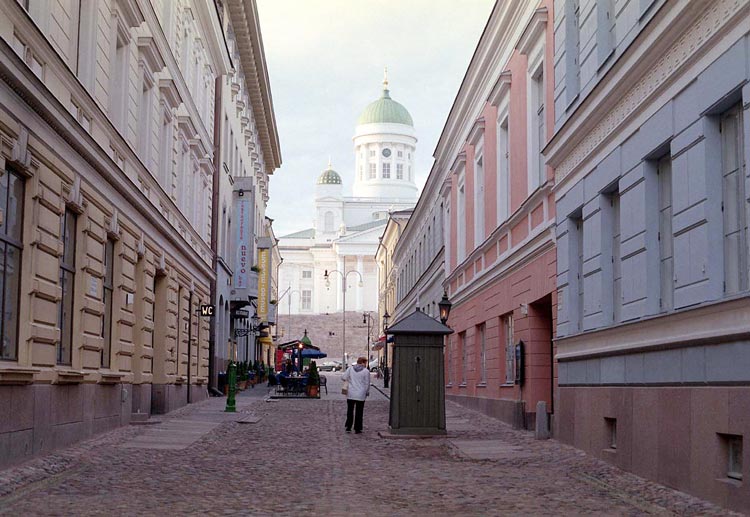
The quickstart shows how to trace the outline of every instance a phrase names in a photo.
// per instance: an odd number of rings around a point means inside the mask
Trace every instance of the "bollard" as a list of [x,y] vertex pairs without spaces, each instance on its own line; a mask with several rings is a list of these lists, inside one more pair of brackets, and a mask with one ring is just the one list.
[[236,392],[236,368],[237,370],[236,362],[231,361],[229,366],[228,381],[228,395],[225,410],[225,412],[236,412],[235,394]]
[[549,430],[549,416],[547,412],[545,401],[538,401],[536,408],[536,415],[535,438],[539,440],[549,439],[550,435]]

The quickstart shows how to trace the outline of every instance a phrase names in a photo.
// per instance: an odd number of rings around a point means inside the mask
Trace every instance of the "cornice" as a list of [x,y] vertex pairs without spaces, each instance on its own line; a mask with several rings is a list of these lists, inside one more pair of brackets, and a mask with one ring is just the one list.
[[[748,0],[717,0],[708,4],[692,3],[673,3],[671,8],[663,7],[641,32],[633,43],[620,57],[558,130],[543,151],[549,165],[555,168],[556,184],[560,186],[566,177],[577,170],[596,152],[619,135],[624,127],[651,101],[679,76],[679,72],[707,51],[708,42],[724,31],[731,20],[747,22]],[[709,5],[705,10],[699,10],[702,5]]]
[[512,75],[510,70],[506,70],[500,74],[487,99],[488,102],[493,106],[497,107],[507,96],[511,86]]
[[542,7],[535,11],[530,21],[526,27],[516,47],[516,48],[520,53],[528,55],[545,32],[548,15],[546,7]]
[[[114,162],[104,149],[79,125],[60,102],[18,58],[5,40],[0,39],[0,79],[20,97],[28,108],[38,115],[42,124],[73,149],[73,156],[87,163],[97,173],[117,192],[130,203],[136,213],[152,224],[163,231],[164,238],[173,245],[175,251],[180,253],[208,278],[214,276],[210,264],[202,260],[201,252],[210,254],[210,248],[198,235],[171,200],[168,201],[170,210],[178,219],[180,224],[187,228],[192,240],[197,240],[200,250],[193,249],[186,240],[181,239],[170,222],[121,169]],[[122,152],[117,142],[113,140],[112,144],[117,151],[128,155],[129,160],[136,165],[140,176],[151,177],[129,146],[125,145]],[[86,187],[103,195],[92,183]],[[158,185],[148,185],[152,188],[159,188]],[[75,170],[76,165],[71,163],[71,167]],[[52,142],[46,142],[50,147]]]
[[467,138],[467,143],[475,147],[483,135],[485,128],[485,121],[484,117],[479,117],[475,122],[471,129]]
[[255,0],[228,0],[227,5],[230,15],[231,22],[240,55],[240,65],[247,81],[251,83],[247,89],[249,93],[254,117],[260,130],[260,138],[266,166],[266,173],[270,174],[281,165],[281,153],[265,56]]
[[451,172],[454,174],[458,174],[465,165],[466,163],[466,151],[462,151],[457,154],[453,162],[450,167]]
[[433,154],[439,165],[448,160],[465,139],[462,135],[467,134],[472,123],[483,107],[477,100],[486,99],[491,82],[498,71],[498,67],[505,67],[515,47],[515,42],[520,36],[523,20],[532,18],[535,2],[496,2],[486,26],[473,55],[451,109]]
[[171,109],[175,109],[183,102],[173,79],[168,77],[163,77],[158,80],[158,86],[161,94]]
[[153,73],[161,71],[166,65],[159,52],[154,38],[150,36],[141,36],[137,38],[137,46],[143,59],[148,67],[150,72]]

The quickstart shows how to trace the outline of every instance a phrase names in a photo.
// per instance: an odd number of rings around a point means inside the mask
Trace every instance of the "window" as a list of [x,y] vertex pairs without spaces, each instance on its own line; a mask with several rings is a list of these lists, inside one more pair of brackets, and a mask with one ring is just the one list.
[[376,151],[373,149],[372,148],[369,152],[369,156],[370,158],[374,158],[376,155]]
[[399,150],[397,152],[397,156],[398,158],[402,158],[403,156],[403,151]]
[[71,365],[72,359],[72,343],[73,333],[72,329],[73,319],[74,293],[77,217],[68,207],[67,207],[61,219],[61,228],[60,232],[63,242],[63,253],[60,260],[60,284],[62,288],[62,297],[58,311],[58,323],[61,337],[57,349],[57,364]]
[[463,183],[463,178],[461,175],[459,182],[457,200],[458,207],[457,214],[457,258],[459,263],[465,258],[466,242],[466,211],[465,186]]
[[14,50],[24,62],[39,79],[43,81],[43,65],[29,47],[14,33],[12,46]]
[[387,179],[391,178],[390,177],[390,163],[383,163],[382,166],[382,178]]
[[302,273],[302,278],[305,279],[311,279],[312,277],[312,271],[310,270],[303,270]]
[[412,169],[411,165],[409,165],[408,170],[408,179],[409,181],[413,181],[412,174]]
[[505,117],[500,120],[498,127],[498,168],[497,173],[498,177],[497,182],[497,203],[498,225],[502,224],[508,217],[509,213],[510,197],[509,168],[509,135],[508,116],[506,112]]
[[501,317],[501,327],[503,332],[502,337],[505,350],[505,384],[515,384],[515,356],[513,330],[513,317],[512,313],[510,313]]
[[160,146],[159,167],[159,175],[158,179],[167,193],[171,193],[171,180],[172,172],[173,150],[172,127],[171,118],[169,114],[169,110],[164,110],[160,131],[159,142]]
[[474,163],[474,213],[474,248],[484,241],[484,175],[483,158],[480,148]]
[[597,28],[596,35],[597,43],[598,63],[600,67],[613,52],[615,36],[614,29],[615,21],[614,0],[597,0],[596,4],[597,16]]
[[23,216],[25,187],[23,179],[16,173],[7,169],[0,177],[0,360],[16,360],[18,356],[18,339],[20,290]]
[[544,85],[543,62],[532,77],[531,88],[530,134],[531,138],[530,145],[530,166],[531,181],[529,191],[530,193],[539,186],[543,184],[546,178],[544,161],[544,157],[541,151],[546,140],[545,133],[544,96]]
[[118,33],[116,40],[115,53],[112,60],[112,68],[110,74],[110,104],[109,108],[111,117],[114,124],[120,131],[124,132],[127,125],[128,84],[129,68],[128,64],[129,52],[129,42],[125,41],[122,36]]
[[486,332],[486,328],[484,323],[480,324],[482,325],[477,326],[477,340],[478,348],[480,352],[480,383],[485,385],[486,381],[486,341],[485,336]]
[[107,239],[105,246],[104,263],[105,276],[104,277],[103,292],[104,312],[102,320],[102,328],[101,335],[103,338],[103,347],[101,357],[101,366],[108,369],[111,365],[111,354],[112,340],[113,292],[114,246],[114,240]]
[[462,331],[459,335],[459,344],[461,348],[462,358],[462,377],[461,384],[466,386],[467,378],[467,363],[468,353],[466,339],[466,333]]
[[743,477],[743,437],[740,435],[724,434],[719,434],[726,459],[726,477],[738,481],[742,481]]
[[333,212],[329,211],[325,213],[324,218],[324,230],[327,234],[334,231],[334,216]]
[[369,166],[369,179],[374,179],[376,176],[376,164],[374,163],[370,163]]
[[452,385],[454,381],[454,361],[453,357],[454,353],[453,342],[454,344],[453,336],[449,335],[447,338],[447,349],[446,353],[447,359],[448,383],[450,385]]
[[614,418],[609,418],[605,417],[604,420],[605,420],[607,443],[607,447],[611,449],[617,449],[617,420]]
[[310,310],[312,309],[311,298],[311,290],[302,290],[301,299],[301,309],[304,310]]
[[362,180],[364,179],[364,172],[363,165],[359,165],[359,179]]
[[610,231],[612,236],[612,278],[613,282],[612,297],[613,308],[612,321],[617,322],[621,321],[622,297],[622,273],[621,268],[622,264],[621,255],[621,235],[620,212],[620,196],[619,192],[614,192],[610,195],[611,223]]
[[672,187],[671,156],[668,154],[658,161],[657,167],[659,198],[659,230],[658,234],[660,266],[660,309],[665,312],[673,309],[674,282],[672,214]]
[[579,0],[566,0],[565,7],[565,76],[566,100],[569,106],[575,100],[578,95],[580,86],[580,12]]
[[75,101],[71,101],[71,106],[70,110],[72,115],[76,119],[86,132],[90,132],[91,128],[91,118],[85,114],[85,113],[79,106]]
[[402,180],[404,175],[403,174],[403,164],[399,163],[397,164],[396,165],[396,179]]
[[745,193],[743,139],[742,131],[743,125],[741,105],[736,105],[721,116],[720,125],[722,149],[723,218],[724,234],[724,290],[726,294],[733,294],[748,289],[747,238],[748,229],[745,206]]
[[152,119],[151,115],[152,109],[152,104],[151,100],[152,94],[152,83],[144,76],[139,109],[139,126],[141,129],[139,132],[139,151],[142,160],[147,167],[150,168],[149,158],[150,154]]

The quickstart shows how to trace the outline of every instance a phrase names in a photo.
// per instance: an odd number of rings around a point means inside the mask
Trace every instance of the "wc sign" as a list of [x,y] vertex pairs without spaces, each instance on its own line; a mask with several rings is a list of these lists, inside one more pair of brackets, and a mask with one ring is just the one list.
[[214,305],[210,304],[202,304],[204,305],[200,305],[200,315],[203,317],[213,317],[214,315],[215,309]]

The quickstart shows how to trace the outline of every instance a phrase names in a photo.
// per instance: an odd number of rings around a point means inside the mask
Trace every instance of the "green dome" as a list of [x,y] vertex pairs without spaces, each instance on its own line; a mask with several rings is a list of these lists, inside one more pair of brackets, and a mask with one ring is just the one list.
[[330,163],[328,168],[322,172],[317,181],[317,184],[342,184],[341,178],[339,174],[331,168]]
[[360,115],[357,121],[357,125],[376,123],[394,123],[406,125],[413,127],[413,121],[411,116],[405,107],[399,103],[391,99],[388,88],[384,88],[381,98],[369,104]]

